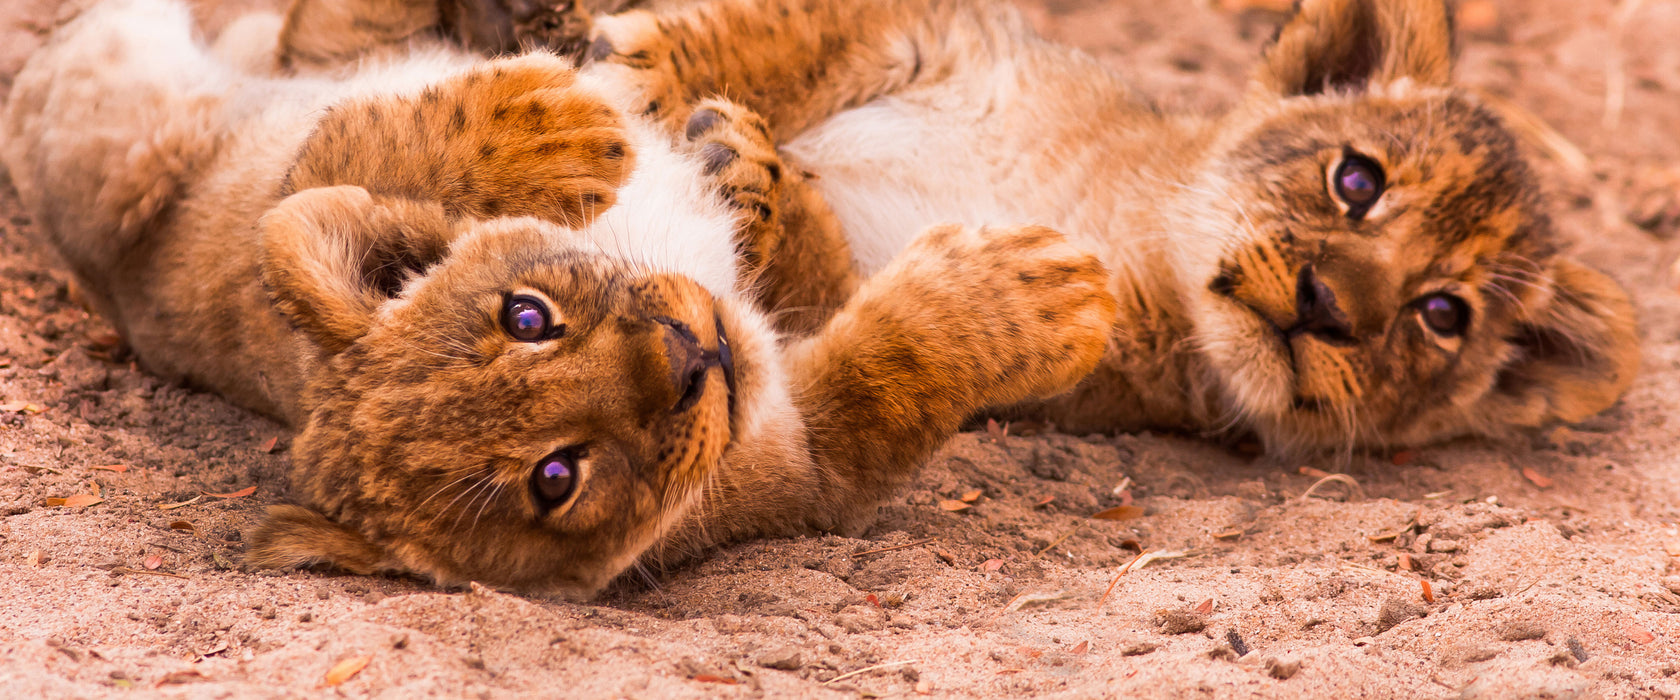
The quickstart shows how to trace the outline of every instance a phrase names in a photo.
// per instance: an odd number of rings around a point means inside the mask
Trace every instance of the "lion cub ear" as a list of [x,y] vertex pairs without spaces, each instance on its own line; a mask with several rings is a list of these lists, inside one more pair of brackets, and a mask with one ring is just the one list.
[[1610,277],[1565,258],[1551,263],[1552,294],[1537,303],[1506,339],[1513,345],[1513,358],[1497,374],[1495,393],[1524,415],[1514,423],[1536,425],[1557,421],[1572,422],[1585,419],[1611,406],[1629,387],[1639,366],[1640,350],[1634,309],[1625,291]]
[[301,567],[325,564],[356,574],[366,574],[401,569],[382,548],[366,540],[360,533],[333,522],[317,512],[299,506],[282,505],[271,507],[258,527],[246,538],[250,543],[244,560],[251,565],[263,568]]
[[263,215],[258,223],[262,280],[275,307],[328,354],[339,353],[368,331],[375,309],[398,293],[405,281],[445,255],[452,228],[442,208],[434,203],[371,195],[358,186],[312,188],[292,195]]
[[1452,28],[1448,9],[1443,0],[1302,0],[1294,17],[1282,27],[1275,43],[1266,52],[1255,79],[1259,86],[1281,96],[1310,95],[1335,90],[1363,91],[1370,83],[1385,83],[1407,77],[1423,85],[1444,85],[1449,82],[1454,52]]

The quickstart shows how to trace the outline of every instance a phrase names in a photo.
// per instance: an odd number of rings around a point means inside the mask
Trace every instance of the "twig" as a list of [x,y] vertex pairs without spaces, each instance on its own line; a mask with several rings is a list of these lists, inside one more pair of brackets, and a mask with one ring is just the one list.
[[857,552],[850,555],[853,558],[859,558],[864,556],[882,553],[904,549],[934,542],[936,538],[927,538],[899,545]]
[[885,663],[867,667],[846,673],[824,682],[824,685],[833,683],[868,672],[881,669],[917,663],[916,659]]
[[157,571],[152,571],[140,569],[134,569],[126,567],[114,567],[109,571],[119,574],[139,574],[168,577],[183,579],[189,579],[190,577],[183,575],[169,572]]

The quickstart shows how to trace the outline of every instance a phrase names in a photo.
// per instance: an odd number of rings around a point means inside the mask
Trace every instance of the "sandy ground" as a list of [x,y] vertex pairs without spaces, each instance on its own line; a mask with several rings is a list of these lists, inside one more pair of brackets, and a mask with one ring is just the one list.
[[[1673,697],[1680,694],[1680,425],[1680,299],[1670,266],[1680,251],[1680,41],[1680,2],[1468,1],[1461,78],[1539,114],[1586,155],[1548,168],[1562,223],[1579,236],[1583,255],[1633,288],[1644,317],[1645,371],[1629,397],[1602,417],[1511,444],[1469,442],[1404,453],[1278,464],[1191,437],[962,434],[940,453],[863,539],[828,537],[742,543],[680,570],[622,584],[589,606],[478,591],[441,591],[407,579],[241,571],[241,532],[284,493],[286,430],[215,398],[168,385],[131,369],[107,327],[78,310],[6,184],[0,206],[0,693],[9,696],[634,696],[952,696]],[[1232,98],[1276,17],[1185,2],[1053,0],[1027,9],[1047,33],[1097,53],[1173,106],[1218,106]],[[0,89],[65,11],[53,0],[0,0]],[[1126,573],[1102,600],[1117,571],[1141,549],[1173,554]],[[1361,489],[1329,483],[1307,498],[1315,470],[1349,473]],[[1132,502],[1144,515],[1125,521],[1091,520],[1091,513]],[[335,664],[367,662],[342,685],[324,686]],[[50,499],[98,495],[96,506],[56,506]],[[940,502],[968,496],[973,506],[951,513]]]

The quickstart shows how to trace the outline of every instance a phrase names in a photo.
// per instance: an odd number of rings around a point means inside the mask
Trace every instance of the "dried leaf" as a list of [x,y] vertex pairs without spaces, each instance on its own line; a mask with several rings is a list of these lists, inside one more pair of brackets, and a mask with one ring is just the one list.
[[1212,538],[1220,540],[1234,539],[1243,535],[1243,530],[1239,529],[1234,529],[1226,531],[1212,534]]
[[988,573],[999,571],[1005,564],[1004,560],[995,558],[993,559],[989,559],[982,563],[980,567],[980,571]]
[[1042,507],[1052,503],[1055,499],[1055,495],[1049,495],[1042,498],[1035,503],[1035,507]]
[[704,683],[713,683],[729,685],[736,685],[740,682],[733,678],[719,676],[708,674],[699,674],[691,677],[691,680]]
[[231,499],[247,497],[253,494],[256,490],[256,486],[251,486],[237,491],[223,494],[207,492],[203,495],[220,499]]
[[0,412],[16,412],[28,414],[38,414],[46,411],[48,409],[40,404],[19,401],[0,404]]
[[1089,516],[1093,519],[1119,521],[1134,519],[1142,517],[1145,513],[1143,508],[1138,506],[1127,506],[1123,505],[1107,509]]
[[228,644],[226,640],[219,640],[218,643],[208,650],[202,653],[201,656],[211,656],[223,652],[228,648]]
[[1487,32],[1497,28],[1500,22],[1500,16],[1498,6],[1491,0],[1466,0],[1457,7],[1456,19],[1458,26],[1465,32],[1474,34]]
[[169,528],[175,530],[184,531],[195,536],[199,534],[198,529],[194,523],[182,520],[170,522]]
[[1432,586],[1428,580],[1424,579],[1420,579],[1421,591],[1423,599],[1428,603],[1435,603],[1435,597],[1433,593]]
[[202,680],[206,678],[202,673],[196,670],[184,670],[169,673],[155,683],[157,686],[181,684]]
[[994,418],[987,418],[986,433],[1001,447],[1007,448],[1007,425],[1000,425]]
[[959,512],[967,510],[972,507],[969,503],[965,503],[961,501],[947,499],[940,502],[939,506],[944,510],[951,512]]
[[88,467],[94,470],[101,470],[119,473],[123,473],[129,470],[129,466],[122,464],[115,464],[113,465],[98,465]]
[[1542,489],[1549,488],[1555,484],[1554,480],[1544,475],[1529,467],[1524,467],[1521,471],[1522,475],[1536,486]]
[[1201,615],[1208,615],[1213,611],[1214,603],[1214,599],[1210,598],[1203,601],[1194,608],[1194,612]]
[[236,568],[236,564],[231,560],[219,552],[212,552],[212,562],[214,567],[219,570],[231,570]]
[[1410,571],[1414,570],[1414,564],[1409,554],[1403,553],[1397,554],[1397,569],[1404,571]]
[[1089,648],[1089,644],[1088,640],[1080,642],[1071,649],[1070,653],[1074,655],[1081,655],[1086,653]]
[[203,496],[195,496],[195,497],[186,501],[160,505],[158,509],[167,510],[172,510],[192,505],[202,500]]
[[1298,473],[1302,475],[1314,478],[1324,478],[1330,476],[1330,473],[1325,471],[1308,466],[1303,466],[1298,468]]
[[162,565],[162,557],[157,554],[152,554],[144,558],[142,563],[143,567],[148,570],[157,570]]
[[1625,634],[1634,642],[1641,645],[1653,642],[1656,638],[1654,634],[1647,629],[1637,623],[1630,622],[1624,628]]
[[75,508],[92,506],[103,502],[103,499],[98,496],[91,494],[79,494],[64,498],[48,498],[47,503],[48,507],[57,506],[70,507]]
[[980,498],[982,494],[982,490],[972,490],[961,495],[960,499],[962,502],[971,504],[977,502]]
[[325,685],[335,687],[345,682],[362,670],[371,662],[372,656],[357,656],[344,659],[333,666],[326,674],[323,681]]
[[279,440],[278,436],[274,436],[265,441],[260,448],[260,451],[266,453],[271,453],[275,452],[278,445]]
[[1402,466],[1408,463],[1414,459],[1415,453],[1410,450],[1401,450],[1393,453],[1390,457],[1391,463],[1397,466]]
[[882,607],[878,597],[876,594],[870,593],[865,596],[865,601],[871,605],[878,608]]

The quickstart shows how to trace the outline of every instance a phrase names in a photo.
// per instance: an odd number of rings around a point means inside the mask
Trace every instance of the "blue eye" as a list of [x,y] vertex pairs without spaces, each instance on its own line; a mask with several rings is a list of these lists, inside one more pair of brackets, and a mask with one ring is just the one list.
[[535,342],[556,337],[564,331],[564,325],[555,327],[551,320],[546,306],[539,300],[528,296],[515,296],[508,301],[504,309],[502,322],[506,332],[516,340],[523,342]]
[[558,450],[539,460],[531,478],[531,488],[539,506],[546,511],[565,502],[575,488],[577,480],[576,457],[575,451],[571,449]]

